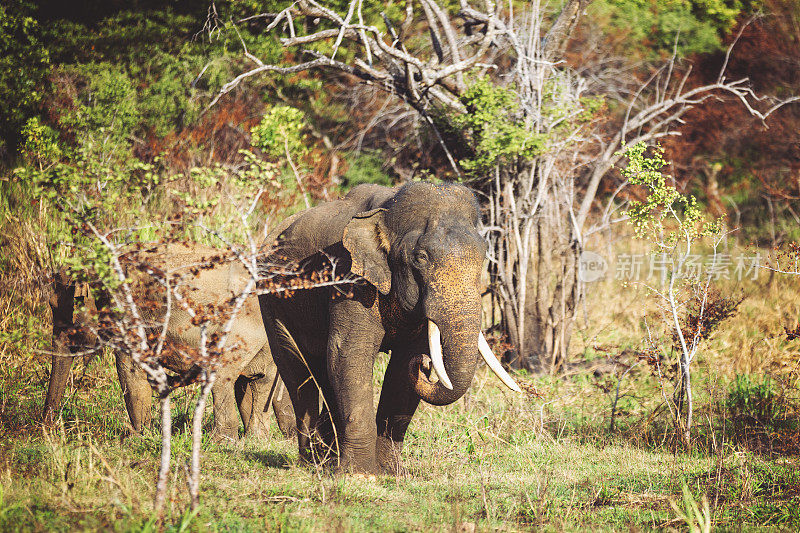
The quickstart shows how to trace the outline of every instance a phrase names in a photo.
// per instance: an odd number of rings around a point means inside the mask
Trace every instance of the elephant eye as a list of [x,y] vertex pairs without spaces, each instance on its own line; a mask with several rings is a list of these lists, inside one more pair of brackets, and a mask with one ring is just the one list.
[[413,261],[416,266],[425,266],[429,261],[428,253],[423,250],[418,250],[414,255]]

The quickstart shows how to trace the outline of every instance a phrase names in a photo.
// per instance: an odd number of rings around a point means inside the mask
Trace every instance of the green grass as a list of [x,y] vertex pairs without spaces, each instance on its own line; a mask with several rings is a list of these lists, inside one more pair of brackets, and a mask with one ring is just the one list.
[[[410,473],[402,477],[338,476],[299,464],[295,442],[282,438],[274,427],[270,439],[245,441],[225,447],[205,441],[202,456],[201,507],[196,515],[186,514],[188,502],[182,467],[190,448],[187,424],[193,391],[180,392],[175,403],[174,454],[165,522],[159,526],[167,530],[216,531],[357,531],[586,530],[606,530],[684,527],[669,502],[682,502],[681,484],[685,483],[697,503],[704,496],[711,502],[714,527],[750,529],[765,525],[781,528],[800,527],[800,480],[797,459],[768,460],[726,445],[718,454],[674,453],[666,447],[634,444],[629,438],[610,438],[604,431],[603,404],[580,427],[568,410],[543,404],[568,393],[570,385],[587,392],[580,380],[553,381],[527,379],[544,393],[544,399],[513,397],[498,387],[493,377],[481,369],[468,399],[444,408],[422,406],[412,424],[403,457]],[[135,531],[156,527],[151,512],[160,436],[155,428],[123,440],[124,413],[110,360],[104,359],[89,366],[83,381],[66,403],[67,422],[48,431],[31,424],[0,436],[0,530],[108,530]],[[33,395],[26,400],[38,405],[39,400]],[[561,431],[567,421],[574,427]]]

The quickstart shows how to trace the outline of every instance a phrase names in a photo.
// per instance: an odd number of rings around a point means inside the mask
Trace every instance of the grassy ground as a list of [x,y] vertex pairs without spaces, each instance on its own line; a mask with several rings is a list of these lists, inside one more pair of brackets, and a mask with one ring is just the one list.
[[[34,351],[47,343],[46,305],[33,293],[7,285],[0,298],[0,530],[64,530],[329,531],[418,530],[422,531],[703,529],[704,522],[720,529],[800,529],[800,439],[774,420],[756,431],[755,446],[740,438],[730,403],[735,375],[746,374],[757,387],[744,390],[746,402],[769,374],[781,393],[771,396],[773,415],[796,420],[796,369],[800,340],[787,340],[782,328],[793,328],[800,313],[797,279],[761,276],[757,282],[728,282],[724,289],[747,295],[739,311],[704,346],[696,366],[697,436],[692,453],[676,450],[657,381],[644,363],[637,366],[620,381],[621,369],[636,362],[634,352],[657,316],[657,306],[640,285],[621,289],[614,279],[592,285],[573,340],[574,364],[560,378],[518,376],[534,394],[513,397],[484,369],[480,370],[466,399],[444,408],[422,406],[413,420],[403,455],[409,474],[400,478],[333,475],[298,463],[295,443],[282,438],[274,427],[270,439],[227,446],[205,443],[202,456],[201,507],[196,514],[187,514],[188,499],[182,466],[189,453],[188,423],[195,390],[180,391],[174,399],[174,458],[166,520],[157,525],[151,513],[160,436],[154,427],[141,436],[124,438],[126,417],[110,354],[74,368],[59,426],[45,430],[39,423],[49,369],[48,358]],[[613,434],[609,431],[612,401],[618,383],[620,392]],[[383,355],[376,364],[376,387],[387,361]]]
[[[181,467],[172,470],[166,525],[169,529],[257,531],[261,530],[344,531],[401,530],[509,530],[646,529],[664,527],[686,528],[685,508],[692,523],[691,502],[701,503],[705,497],[713,510],[708,513],[716,527],[738,529],[769,525],[779,528],[800,527],[800,460],[793,458],[766,459],[730,445],[720,447],[717,453],[673,453],[667,447],[633,443],[629,438],[608,436],[586,419],[582,425],[568,410],[547,408],[544,404],[563,396],[568,387],[536,382],[544,399],[513,398],[496,386],[494,378],[482,369],[468,400],[441,409],[423,405],[414,421],[404,454],[409,474],[402,478],[350,476],[335,477],[297,462],[296,445],[274,431],[270,439],[223,446],[206,443],[203,454],[202,507],[196,515],[185,514],[188,503]],[[160,436],[154,431],[121,441],[124,414],[110,364],[106,361],[90,366],[69,403],[68,421],[50,431],[30,425],[0,437],[0,530],[136,530],[152,528],[151,506]],[[176,403],[175,465],[181,465],[188,455],[187,411],[191,398],[187,391]],[[684,485],[690,493],[688,504],[683,497]]]

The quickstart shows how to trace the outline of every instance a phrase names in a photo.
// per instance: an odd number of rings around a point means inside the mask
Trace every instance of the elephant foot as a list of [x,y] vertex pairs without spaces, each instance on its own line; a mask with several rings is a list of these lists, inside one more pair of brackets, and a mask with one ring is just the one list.
[[291,440],[295,438],[297,434],[297,430],[295,424],[287,427],[278,426],[282,435],[286,439]]
[[129,422],[123,424],[118,437],[120,442],[123,443],[129,439],[134,439],[143,436],[145,431],[143,427],[138,428]]
[[244,434],[244,438],[248,439],[257,440],[268,440],[270,437],[270,432],[267,426],[251,426]]
[[409,474],[408,470],[404,465],[398,458],[396,461],[382,462],[379,463],[379,472],[384,475],[392,476],[397,477],[405,477]]
[[293,411],[287,412],[282,411],[280,412],[276,410],[275,415],[279,430],[286,439],[293,438],[297,435],[297,428],[295,416]]
[[345,447],[337,469],[337,473],[348,474],[357,474],[374,475],[382,472],[377,462],[374,449],[367,448],[361,449],[349,449]]
[[250,422],[246,428],[244,435],[245,438],[250,439],[267,439],[269,435],[269,423],[267,417],[254,417]]
[[211,441],[217,444],[221,444],[228,445],[237,443],[239,440],[238,432],[238,428],[234,430],[230,429],[220,429],[214,428],[211,433]]
[[376,444],[376,457],[380,473],[395,476],[404,476],[408,474],[408,470],[405,467],[401,458],[401,454],[402,442],[397,442],[385,437],[378,437]]
[[211,439],[212,442],[218,445],[233,445],[239,442],[238,436],[235,438],[231,436],[226,435],[212,434]]

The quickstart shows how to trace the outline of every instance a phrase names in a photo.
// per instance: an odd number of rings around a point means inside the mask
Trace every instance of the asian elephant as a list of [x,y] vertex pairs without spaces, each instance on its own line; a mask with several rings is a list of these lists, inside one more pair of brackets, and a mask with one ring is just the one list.
[[[267,429],[270,399],[281,431],[288,435],[294,432],[294,419],[289,398],[277,373],[264,330],[256,296],[251,296],[244,304],[230,332],[229,343],[235,343],[218,370],[217,379],[212,390],[214,415],[213,437],[218,440],[238,440],[239,416],[243,422],[246,435],[261,435]],[[53,314],[53,331],[54,353],[53,362],[44,411],[44,419],[51,422],[61,403],[73,358],[68,354],[83,352],[99,345],[95,333],[97,321],[90,314],[79,309],[83,306],[90,309],[99,307],[88,290],[78,290],[63,270],[56,275],[50,303]],[[198,268],[188,278],[186,292],[195,303],[201,305],[218,305],[232,296],[234,291],[243,286],[244,270],[238,263],[221,263],[209,268]],[[116,353],[116,365],[127,411],[133,431],[139,432],[150,424],[152,391],[143,371],[136,366],[128,354]],[[191,316],[175,304],[172,308],[165,342],[175,348],[164,352],[174,355],[164,357],[163,364],[182,378],[197,370],[176,353],[199,346],[200,330],[191,323]],[[198,245],[158,245],[148,256],[147,263],[159,268],[186,272],[219,254],[219,250]],[[163,301],[150,311],[145,303],[148,286],[146,274],[132,273],[134,292],[147,319],[157,321],[162,320],[165,312]],[[163,294],[158,294],[156,302],[163,299]]]
[[[289,297],[259,296],[261,310],[275,362],[288,390],[296,413],[300,454],[306,460],[315,460],[329,450],[338,453],[339,470],[354,472],[381,472],[395,474],[401,471],[400,452],[406,431],[420,400],[436,405],[447,405],[464,396],[474,376],[479,352],[508,387],[520,390],[493,355],[480,330],[481,304],[479,283],[486,247],[478,231],[479,209],[473,194],[462,185],[415,182],[396,189],[364,184],[353,189],[346,197],[302,211],[278,237],[272,264],[291,264],[307,275],[328,267],[335,276],[359,280],[350,286],[327,286],[294,291]],[[376,411],[373,402],[372,373],[377,352],[391,353]],[[318,401],[318,386],[326,403],[321,410]]]

